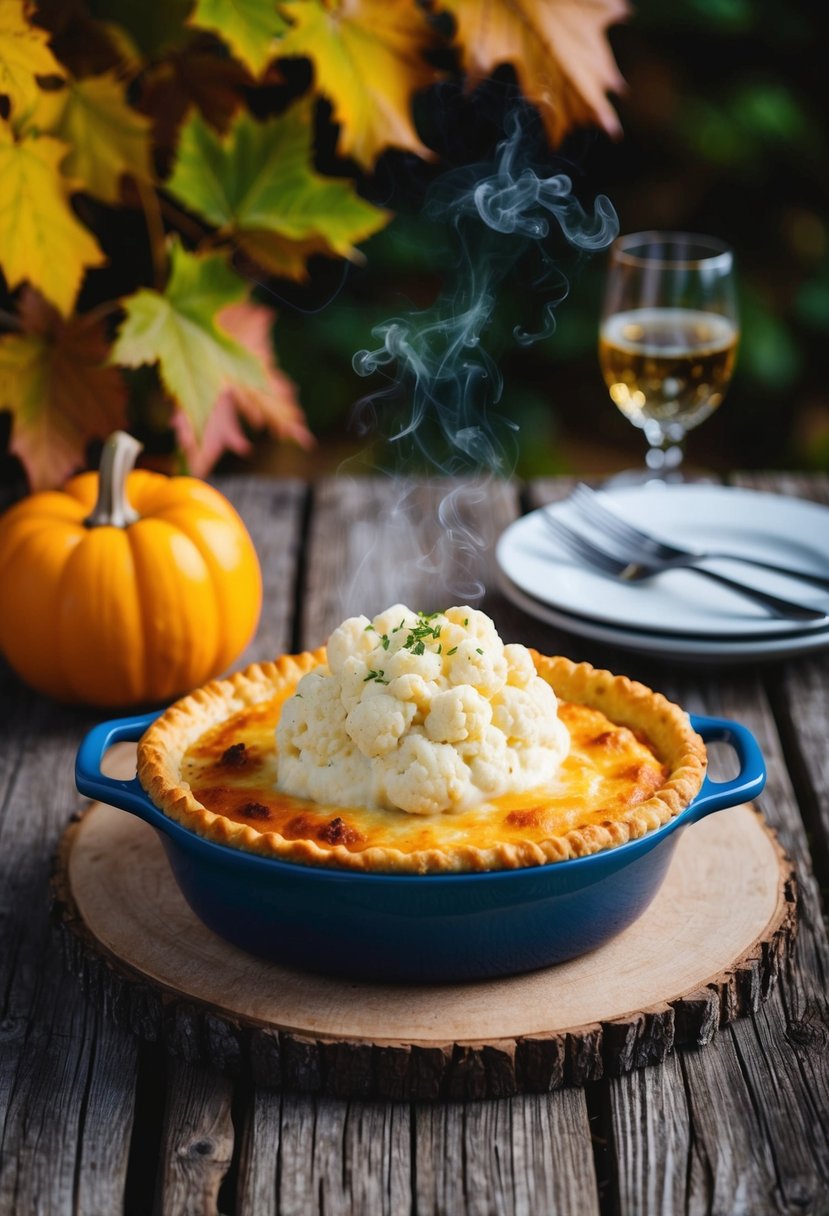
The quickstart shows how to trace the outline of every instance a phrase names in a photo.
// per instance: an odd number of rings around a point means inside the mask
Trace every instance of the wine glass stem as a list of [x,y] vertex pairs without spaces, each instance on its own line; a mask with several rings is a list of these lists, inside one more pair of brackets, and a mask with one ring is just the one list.
[[646,438],[649,446],[646,456],[646,461],[648,468],[654,471],[678,471],[684,458],[684,434],[671,433],[655,424],[645,429]]

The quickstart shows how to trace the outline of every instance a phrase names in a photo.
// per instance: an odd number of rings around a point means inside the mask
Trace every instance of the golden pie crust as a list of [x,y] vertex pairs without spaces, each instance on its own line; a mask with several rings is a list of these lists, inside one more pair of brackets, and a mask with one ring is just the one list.
[[583,856],[623,844],[665,824],[692,801],[702,784],[707,762],[704,743],[693,730],[684,710],[644,685],[582,663],[529,651],[539,674],[551,685],[559,700],[559,714],[571,732],[571,749],[553,786],[499,798],[464,811],[423,816],[379,808],[326,806],[280,793],[275,786],[277,757],[274,731],[282,705],[306,671],[325,663],[325,648],[248,667],[226,679],[211,682],[168,708],[145,733],[138,746],[138,777],[155,806],[187,828],[215,842],[290,862],[365,871],[430,873],[478,871],[532,866]]

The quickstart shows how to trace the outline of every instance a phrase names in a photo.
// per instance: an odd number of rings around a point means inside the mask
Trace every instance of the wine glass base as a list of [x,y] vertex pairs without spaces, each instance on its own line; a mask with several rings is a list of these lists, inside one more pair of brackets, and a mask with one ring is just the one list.
[[641,486],[657,486],[706,482],[715,482],[719,479],[713,471],[687,468],[653,469],[646,467],[639,467],[619,471],[602,479],[602,486],[608,488],[619,488]]

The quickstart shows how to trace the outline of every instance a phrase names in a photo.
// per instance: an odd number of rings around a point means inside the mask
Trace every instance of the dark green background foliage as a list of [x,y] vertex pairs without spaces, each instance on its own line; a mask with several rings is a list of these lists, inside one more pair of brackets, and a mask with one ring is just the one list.
[[[714,466],[829,468],[829,399],[823,362],[829,336],[829,163],[824,115],[827,73],[814,0],[674,0],[641,0],[629,21],[609,33],[628,91],[616,101],[624,133],[616,143],[597,130],[580,131],[552,154],[536,145],[530,156],[540,176],[567,171],[586,207],[601,192],[610,197],[625,232],[655,227],[714,233],[734,244],[737,257],[743,330],[737,372],[722,409],[689,438],[689,457]],[[451,82],[418,98],[417,119],[423,138],[439,155],[433,166],[389,151],[361,186],[364,195],[397,211],[392,225],[365,245],[366,264],[356,268],[316,260],[306,287],[270,282],[261,295],[279,307],[277,347],[282,363],[298,383],[312,430],[322,439],[355,437],[351,417],[354,403],[371,388],[351,371],[352,354],[371,343],[373,324],[429,306],[446,285],[446,267],[452,260],[453,230],[423,220],[420,209],[430,184],[447,169],[489,158],[516,98],[511,70],[469,97]],[[567,470],[576,451],[641,457],[644,442],[610,404],[596,365],[596,330],[604,256],[583,259],[565,259],[570,295],[558,308],[556,334],[529,349],[517,348],[509,336],[516,321],[532,320],[531,268],[521,262],[504,284],[488,342],[505,376],[499,411],[519,423],[520,473]],[[352,165],[337,165],[329,153],[333,142],[324,111],[320,114],[319,164],[325,171],[356,173]]]

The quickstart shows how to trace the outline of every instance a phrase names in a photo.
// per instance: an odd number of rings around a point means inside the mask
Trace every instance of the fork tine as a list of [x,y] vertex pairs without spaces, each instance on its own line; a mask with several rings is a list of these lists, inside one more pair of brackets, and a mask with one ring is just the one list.
[[544,510],[542,514],[546,524],[557,538],[571,554],[606,573],[619,577],[624,576],[624,572],[630,568],[630,564],[624,560],[615,557],[599,547]]
[[600,494],[584,483],[579,482],[571,493],[570,499],[579,511],[583,515],[621,543],[639,549],[645,549],[649,554],[666,556],[680,553],[674,546],[670,546],[622,519],[602,502]]

